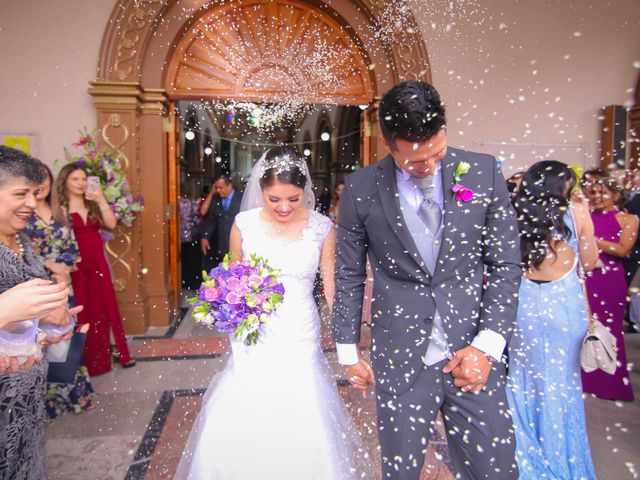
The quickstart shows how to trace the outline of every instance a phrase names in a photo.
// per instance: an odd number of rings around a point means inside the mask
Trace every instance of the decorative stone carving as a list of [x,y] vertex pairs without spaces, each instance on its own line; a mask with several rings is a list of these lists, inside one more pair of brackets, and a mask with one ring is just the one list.
[[155,18],[164,3],[162,0],[136,0],[122,3],[128,4],[126,16],[126,20],[122,29],[116,49],[115,61],[113,67],[115,73],[118,80],[123,81],[131,81],[134,76],[133,74],[136,69],[136,57],[139,52],[141,41],[148,32],[150,25]]

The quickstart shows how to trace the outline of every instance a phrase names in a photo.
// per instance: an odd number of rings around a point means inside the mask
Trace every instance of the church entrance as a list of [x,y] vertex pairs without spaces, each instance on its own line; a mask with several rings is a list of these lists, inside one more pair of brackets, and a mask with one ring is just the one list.
[[198,279],[197,268],[178,268],[182,261],[193,263],[198,250],[192,244],[198,240],[187,233],[197,221],[183,216],[189,213],[188,202],[202,203],[214,180],[221,175],[229,176],[237,190],[242,191],[254,164],[270,146],[286,143],[295,145],[307,157],[314,184],[318,211],[328,211],[334,187],[350,172],[361,166],[361,116],[373,100],[375,79],[366,66],[370,64],[359,40],[323,9],[301,2],[278,1],[274,2],[241,2],[215,6],[204,14],[185,31],[169,66],[169,97],[175,100],[177,156],[174,199],[178,215],[175,222],[180,230],[182,241],[170,250],[175,256],[172,262],[176,289],[195,284],[189,279],[177,280],[181,274]]
[[132,184],[145,198],[145,210],[139,223],[126,233],[129,248],[121,260],[123,291],[118,294],[128,333],[142,333],[149,325],[168,325],[180,300],[180,198],[196,199],[218,174],[227,172],[240,189],[254,162],[271,144],[293,143],[308,157],[318,198],[323,198],[322,209],[335,186],[350,172],[377,159],[375,112],[378,97],[396,82],[409,78],[430,80],[430,68],[425,43],[409,7],[403,2],[360,0],[329,2],[321,0],[236,0],[229,2],[165,0],[119,0],[107,25],[99,57],[98,76],[90,91],[97,109],[98,128],[115,123],[132,133],[121,149],[132,162],[128,174]]
[[181,146],[178,158],[179,186],[178,212],[180,225],[180,237],[181,287],[188,289],[195,289],[201,280],[201,271],[207,262],[202,262],[198,243],[213,193],[213,182],[222,176],[230,179],[236,191],[243,191],[256,161],[272,146],[283,144],[293,145],[306,157],[313,182],[317,211],[326,215],[335,199],[336,187],[344,180],[345,176],[361,167],[361,120],[363,111],[367,106],[301,104],[295,107],[277,103],[258,103],[243,101],[200,101],[182,100],[176,102],[176,111],[180,127],[179,141]]

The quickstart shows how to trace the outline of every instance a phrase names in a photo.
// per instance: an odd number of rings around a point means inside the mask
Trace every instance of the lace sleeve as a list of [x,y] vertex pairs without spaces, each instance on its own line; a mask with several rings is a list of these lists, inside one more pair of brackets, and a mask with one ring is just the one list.
[[261,207],[243,211],[237,214],[235,218],[235,222],[240,232],[243,243],[243,245],[246,240],[256,238],[259,232],[260,224],[260,220],[259,215],[262,208]]
[[250,223],[249,219],[250,215],[254,210],[249,210],[238,213],[235,218],[235,223],[239,230],[242,238],[246,238],[250,236]]
[[323,244],[322,243],[329,233],[334,227],[333,222],[327,217],[317,212],[313,211],[311,214],[314,227],[313,230],[315,233],[316,238],[319,244]]

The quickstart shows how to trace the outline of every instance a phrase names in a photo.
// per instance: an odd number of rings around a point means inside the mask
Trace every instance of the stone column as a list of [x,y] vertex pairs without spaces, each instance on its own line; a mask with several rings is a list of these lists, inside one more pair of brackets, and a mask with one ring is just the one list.
[[125,330],[129,334],[144,333],[150,325],[168,325],[172,318],[175,297],[168,285],[170,280],[168,272],[168,243],[165,224],[165,206],[168,198],[165,142],[166,134],[163,129],[163,119],[166,112],[166,97],[162,90],[144,90],[139,84],[131,82],[90,82],[89,92],[93,98],[96,109],[100,142],[120,154],[133,192],[143,194],[145,202],[145,211],[137,217],[132,226],[128,228],[120,226],[115,230],[116,239],[106,244]]

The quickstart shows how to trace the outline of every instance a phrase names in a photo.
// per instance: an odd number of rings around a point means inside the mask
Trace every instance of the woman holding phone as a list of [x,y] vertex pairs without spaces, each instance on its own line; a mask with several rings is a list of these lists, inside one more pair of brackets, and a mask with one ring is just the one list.
[[136,362],[130,356],[117,303],[111,275],[104,251],[104,244],[99,232],[102,227],[112,229],[116,227],[117,220],[102,192],[98,182],[89,176],[81,163],[69,164],[62,168],[56,180],[56,203],[54,216],[61,221],[72,224],[82,259],[77,265],[77,271],[72,272],[72,280],[76,303],[84,305],[86,310],[78,316],[78,324],[91,323],[84,349],[85,360],[91,377],[111,371],[110,335],[113,334],[118,353],[120,363],[125,369],[134,366]]

